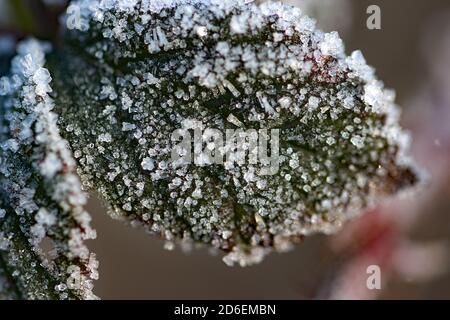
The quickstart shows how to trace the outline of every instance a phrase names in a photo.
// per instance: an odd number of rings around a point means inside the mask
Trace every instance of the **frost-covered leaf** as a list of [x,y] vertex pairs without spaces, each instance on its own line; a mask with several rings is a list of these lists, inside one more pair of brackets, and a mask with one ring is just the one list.
[[38,299],[88,299],[95,298],[92,292],[92,280],[97,278],[95,255],[91,254],[84,244],[84,240],[95,238],[95,231],[89,226],[90,216],[83,209],[86,199],[75,171],[75,162],[65,140],[61,138],[57,125],[57,116],[52,111],[54,102],[49,95],[52,90],[50,86],[51,76],[45,66],[45,54],[50,49],[48,45],[29,39],[18,46],[18,55],[12,60],[11,75],[0,79],[0,137],[0,298]]
[[[346,220],[382,198],[416,183],[418,177],[405,153],[409,138],[398,125],[398,113],[393,92],[385,89],[358,50],[346,57],[343,44],[337,33],[324,33],[316,29],[315,22],[293,7],[277,3],[257,4],[234,0],[113,0],[109,1],[76,1],[69,7],[67,21],[69,26],[63,51],[51,56],[49,64],[54,78],[55,110],[60,117],[61,135],[70,142],[84,186],[98,191],[108,204],[111,214],[142,225],[170,241],[179,240],[209,244],[230,253],[224,259],[226,263],[246,265],[258,262],[272,249],[284,250],[304,236],[316,232],[332,233]],[[225,141],[227,129],[255,130],[260,140],[265,131],[271,138],[271,146],[277,145],[275,133],[279,133],[279,149],[271,148],[270,159],[279,161],[274,170],[268,172],[265,161],[251,162],[249,156],[214,164],[189,148],[177,148],[179,141],[173,139],[174,133],[207,136],[206,128],[219,130]],[[191,155],[192,162],[181,164],[173,161],[173,151],[180,155]],[[227,152],[225,148],[212,148],[217,156]],[[240,145],[250,148],[248,138]],[[77,21],[70,13],[78,12]]]

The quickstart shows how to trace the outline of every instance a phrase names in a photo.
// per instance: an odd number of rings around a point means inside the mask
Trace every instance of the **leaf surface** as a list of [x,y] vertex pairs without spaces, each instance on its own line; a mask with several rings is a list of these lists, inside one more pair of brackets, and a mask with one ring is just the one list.
[[10,76],[2,78],[2,94],[0,119],[1,125],[0,139],[1,143],[0,154],[0,292],[1,298],[40,299],[91,299],[96,297],[92,292],[92,280],[97,278],[95,255],[89,252],[83,241],[95,238],[95,232],[90,226],[90,215],[83,209],[86,199],[76,174],[75,163],[66,141],[60,136],[57,124],[57,116],[52,110],[54,106],[53,100],[49,95],[52,91],[50,85],[51,77],[45,66],[45,55],[49,50],[49,46],[34,40],[26,40],[19,45],[17,56],[13,59]]

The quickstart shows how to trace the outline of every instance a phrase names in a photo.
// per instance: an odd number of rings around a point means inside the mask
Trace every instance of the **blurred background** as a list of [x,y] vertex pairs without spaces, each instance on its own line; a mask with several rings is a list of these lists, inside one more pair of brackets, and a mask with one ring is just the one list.
[[[291,252],[280,254],[272,253],[260,265],[244,268],[226,266],[221,260],[221,254],[214,255],[206,248],[195,248],[188,254],[177,247],[172,251],[165,250],[163,241],[109,218],[100,201],[93,194],[88,209],[93,217],[93,225],[97,230],[98,238],[88,244],[100,261],[100,278],[95,285],[95,293],[104,299],[327,299],[450,299],[450,42],[450,2],[446,0],[286,0],[316,18],[320,27],[326,31],[337,30],[344,40],[348,54],[357,49],[361,50],[369,64],[376,68],[378,77],[397,92],[397,102],[403,109],[402,125],[413,133],[412,152],[418,163],[428,171],[429,179],[418,194],[393,200],[347,224],[341,232],[332,236],[317,235],[307,238]],[[16,42],[30,35],[57,43],[58,28],[57,17],[67,4],[66,0],[0,0],[0,74],[5,73]],[[381,290],[370,290],[366,287],[367,267],[375,264],[381,269]],[[368,30],[366,23],[369,16],[366,9],[371,5],[378,5],[381,10],[381,30]]]

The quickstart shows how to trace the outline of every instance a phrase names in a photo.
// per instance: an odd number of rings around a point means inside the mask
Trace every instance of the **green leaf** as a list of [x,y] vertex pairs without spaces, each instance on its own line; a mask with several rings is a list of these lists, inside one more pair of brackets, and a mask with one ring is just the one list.
[[[258,262],[272,249],[283,251],[306,235],[317,232],[333,233],[347,220],[385,197],[416,184],[418,178],[413,162],[407,157],[408,135],[399,126],[393,92],[384,88],[358,50],[346,57],[342,41],[335,32],[326,34],[315,28],[314,22],[293,7],[276,3],[255,4],[238,1],[193,1],[119,1],[105,2],[79,1],[72,4],[67,17],[68,27],[64,49],[50,58],[56,101],[55,110],[60,117],[61,134],[68,140],[76,158],[84,185],[98,192],[107,203],[111,215],[138,224],[170,241],[204,243],[228,252],[225,263],[246,265]],[[179,143],[171,138],[176,129],[189,134],[206,128],[217,129],[225,140],[227,129],[257,130],[279,130],[279,168],[271,175],[263,175],[264,162],[250,163],[248,155],[240,166],[230,161],[219,164],[190,163],[177,168],[171,155]]]
[[[52,112],[53,102],[49,95],[51,78],[45,66],[45,54],[49,49],[48,45],[29,39],[18,46],[18,55],[13,59],[10,76],[1,78],[1,94],[5,96],[0,102],[0,142],[0,296],[7,298],[34,299],[90,299],[96,297],[92,292],[92,280],[97,278],[95,255],[90,253],[84,243],[85,240],[95,238],[95,231],[90,228],[90,216],[83,209],[86,199],[75,171],[75,162],[65,141],[59,134],[56,114]],[[44,243],[51,248],[46,251]]]

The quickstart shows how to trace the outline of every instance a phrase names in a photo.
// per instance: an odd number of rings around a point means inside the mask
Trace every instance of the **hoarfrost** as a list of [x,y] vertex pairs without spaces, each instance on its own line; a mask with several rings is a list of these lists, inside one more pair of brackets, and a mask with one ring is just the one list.
[[[74,125],[74,130],[62,132],[74,150],[84,150],[77,159],[80,173],[86,185],[93,186],[107,200],[114,215],[144,224],[151,232],[160,234],[171,242],[189,237],[193,241],[212,245],[229,253],[225,259],[226,264],[247,265],[258,262],[272,249],[286,248],[306,235],[317,232],[333,233],[346,220],[381,199],[415,183],[417,176],[410,160],[405,161],[407,153],[406,135],[398,125],[398,111],[390,91],[385,89],[358,50],[346,57],[343,43],[336,32],[325,33],[315,28],[315,22],[291,6],[273,2],[259,4],[234,0],[133,1],[128,4],[120,0],[76,2],[83,10],[82,16],[88,18],[89,32],[69,30],[67,34],[68,48],[65,53],[72,63],[67,66],[53,61],[55,88],[64,103],[55,103],[63,126]],[[208,166],[206,158],[199,157],[203,164],[174,165],[170,157],[176,143],[170,138],[176,130],[194,132],[212,127],[223,133],[230,128],[280,130],[280,167],[278,173],[267,178],[258,175],[261,164],[231,164]],[[72,42],[83,48],[90,60],[82,59],[69,49]],[[96,98],[112,94],[123,98],[101,101]],[[114,143],[101,145],[107,132]],[[189,149],[176,150],[189,159]],[[361,177],[370,182],[361,187]],[[105,107],[115,111],[105,114]]]
[[[0,133],[1,148],[0,175],[0,201],[1,205],[0,240],[3,244],[0,249],[0,266],[6,266],[5,270],[0,267],[0,277],[7,277],[15,282],[4,284],[0,278],[0,296],[28,299],[72,299],[77,298],[90,299],[96,297],[92,292],[92,275],[97,271],[86,268],[90,259],[95,259],[84,244],[84,240],[95,238],[95,231],[89,226],[90,216],[82,209],[87,199],[75,174],[75,162],[65,140],[61,138],[57,124],[57,116],[52,110],[55,104],[48,94],[52,90],[50,86],[51,78],[49,71],[45,67],[45,54],[50,49],[47,44],[30,39],[19,44],[17,56],[12,61],[11,75],[2,81],[11,84],[11,88],[2,92],[5,97],[0,100],[0,120],[2,129]],[[54,288],[60,282],[59,289],[68,279],[67,269],[69,265],[76,265],[86,271],[77,280],[77,285],[64,293]],[[55,249],[55,256],[49,262],[39,244],[46,237],[50,239]]]

